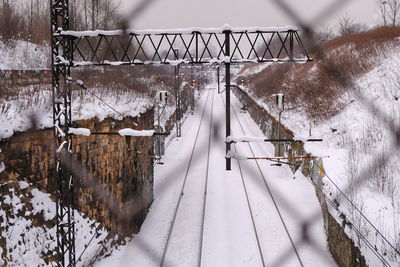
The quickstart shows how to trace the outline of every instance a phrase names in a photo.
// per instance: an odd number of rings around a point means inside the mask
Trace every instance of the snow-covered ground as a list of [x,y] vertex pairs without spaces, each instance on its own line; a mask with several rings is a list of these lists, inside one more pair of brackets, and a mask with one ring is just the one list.
[[[311,118],[307,117],[305,111],[300,108],[289,109],[282,114],[282,121],[284,125],[295,133],[296,137],[308,137],[311,131],[313,137],[323,138],[323,143],[306,143],[305,150],[316,156],[325,156],[323,163],[327,175],[324,179],[324,190],[327,195],[338,201],[341,208],[352,222],[368,239],[380,254],[384,255],[389,263],[394,265],[400,263],[400,256],[381,238],[367,221],[345,198],[334,185],[332,181],[343,191],[369,221],[400,251],[400,164],[400,155],[392,129],[399,129],[400,113],[400,77],[397,73],[400,69],[399,48],[394,46],[390,54],[371,70],[354,81],[354,87],[350,89],[336,101],[347,105],[335,116],[327,120],[316,122]],[[381,263],[374,254],[352,231],[348,231],[349,235],[359,245],[370,266],[377,266]],[[252,94],[251,88],[246,88],[250,95],[271,114],[277,117],[277,110],[272,106],[266,104]],[[378,109],[379,113],[371,108],[372,104]]]
[[48,43],[41,45],[37,45],[30,42],[19,40],[13,40],[8,43],[0,42],[0,70],[25,70],[46,69],[50,67],[50,48]]
[[[313,187],[302,174],[297,173],[293,175],[288,167],[275,167],[264,161],[232,161],[232,171],[225,171],[224,114],[224,103],[222,97],[212,88],[202,95],[194,115],[188,118],[182,129],[182,137],[173,141],[167,149],[163,165],[157,165],[155,169],[155,200],[139,233],[125,245],[113,251],[111,256],[100,261],[96,266],[159,266],[163,260],[165,266],[196,266],[201,258],[201,266],[269,266],[275,264],[279,266],[328,266],[336,266],[328,253],[321,212]],[[239,119],[243,125],[245,133],[241,130],[238,121],[232,111],[232,133],[238,135],[262,136],[261,132],[247,114],[238,113]],[[307,243],[300,244],[302,237],[302,222],[312,215],[316,216],[309,233],[319,250]],[[273,148],[270,144],[264,143],[251,146],[257,156],[273,156]],[[250,156],[251,150],[247,144],[239,144],[235,146],[239,152]],[[238,112],[240,103],[232,96],[233,107]],[[164,249],[168,239],[168,250]],[[201,122],[204,107],[204,120]],[[175,212],[179,201],[179,209]],[[197,133],[199,138],[195,143]],[[207,149],[210,141],[210,150]]]
[[[56,215],[56,203],[50,198],[50,194],[47,194],[40,191],[31,184],[23,181],[16,182],[10,181],[0,185],[0,187],[9,187],[8,193],[0,196],[0,226],[2,230],[0,233],[0,239],[5,239],[5,252],[6,258],[0,258],[0,265],[2,266],[7,263],[8,266],[56,266],[55,262],[52,263],[48,261],[54,254],[57,246],[56,237],[56,227],[54,223],[54,219]],[[81,260],[78,264],[79,267],[89,262],[100,247],[100,242],[105,239],[108,233],[103,228],[99,228],[99,224],[93,220],[85,219],[83,214],[75,211],[76,235],[76,250],[77,258],[82,254]],[[84,253],[85,245],[89,245]],[[93,235],[93,240],[89,243]]]

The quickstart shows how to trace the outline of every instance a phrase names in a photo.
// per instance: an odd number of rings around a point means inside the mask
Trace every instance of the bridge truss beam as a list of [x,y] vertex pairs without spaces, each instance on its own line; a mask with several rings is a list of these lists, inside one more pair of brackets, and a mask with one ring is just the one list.
[[[168,30],[138,31],[129,30],[125,31],[120,30],[110,31],[71,31],[58,29],[54,34],[55,37],[71,40],[73,57],[65,58],[61,56],[57,58],[56,64],[67,65],[71,67],[97,65],[132,65],[155,64],[168,64],[175,65],[185,63],[195,64],[232,63],[292,62],[305,62],[310,60],[296,28],[292,27],[276,28],[233,28],[228,25],[221,28]],[[230,56],[226,54],[227,37],[231,50]],[[180,53],[178,58],[173,50],[179,48]]]

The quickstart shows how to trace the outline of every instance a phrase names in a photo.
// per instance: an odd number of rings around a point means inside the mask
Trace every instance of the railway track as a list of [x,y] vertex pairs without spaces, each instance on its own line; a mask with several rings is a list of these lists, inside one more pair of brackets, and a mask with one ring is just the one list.
[[[207,195],[207,190],[209,173],[210,153],[212,133],[214,94],[214,90],[208,93],[195,139],[191,152],[190,158],[187,166],[176,206],[167,237],[161,260],[160,266],[201,266],[201,257],[204,223]],[[185,259],[179,259],[179,256],[186,248]],[[191,218],[185,216],[187,210],[191,210]],[[184,230],[198,228],[196,233]],[[207,139],[204,139],[205,135],[200,133],[208,132]],[[180,260],[179,264],[173,262],[177,259]],[[202,205],[198,205],[200,197]],[[205,155],[203,149],[207,150]],[[208,108],[212,111],[207,112]],[[207,144],[206,148],[203,144]]]
[[[206,91],[199,101],[199,107],[184,128],[185,135],[178,139],[173,140],[165,156],[165,165],[156,166],[155,173],[157,178],[154,189],[155,200],[140,232],[128,246],[109,261],[105,260],[103,266],[109,266],[119,259],[118,266],[188,267],[199,266],[257,267],[290,266],[333,266],[331,261],[319,258],[320,251],[302,246],[298,242],[302,240],[301,229],[301,221],[321,207],[312,198],[315,193],[305,179],[291,179],[293,175],[287,166],[277,168],[269,166],[269,162],[249,160],[235,161],[232,171],[226,172],[225,167],[224,107],[223,98],[216,95],[216,89]],[[237,99],[232,97],[232,131],[234,135],[262,136],[261,132],[247,114],[238,113],[240,105]],[[272,144],[257,144],[237,143],[233,147],[238,153],[249,156],[270,155],[273,151]],[[310,232],[324,246],[322,215],[321,220]]]
[[[191,151],[191,155],[187,166],[178,199],[168,233],[161,260],[160,267],[171,266],[208,266],[207,261],[202,258],[208,256],[204,252],[204,237],[210,225],[206,225],[207,207],[207,199],[211,148],[213,136],[213,118],[214,92],[209,92],[212,96],[208,95],[206,100],[193,146]],[[240,173],[240,182],[242,189],[242,193],[246,201],[246,207],[249,215],[247,220],[251,226],[253,244],[258,258],[256,266],[267,266],[272,261],[263,247],[264,239],[269,237],[261,237],[259,231],[264,224],[257,215],[260,211],[256,204],[252,195],[261,193],[263,198],[271,202],[275,211],[271,215],[279,218],[280,226],[277,228],[283,229],[287,237],[290,241],[296,260],[296,265],[293,265],[293,261],[289,262],[293,266],[304,266],[301,259],[276,200],[268,184],[266,176],[257,161],[251,162],[243,162],[237,161],[237,165]],[[236,134],[246,135],[247,133],[238,115],[236,108],[232,105],[232,110],[235,116],[236,129],[240,129],[241,132]],[[243,151],[243,147],[239,148],[235,145],[235,150],[255,155],[251,144],[246,144],[247,149]],[[257,173],[257,177],[251,176],[244,165],[248,163],[255,165],[251,167]],[[253,179],[258,179],[259,184],[263,186],[264,190],[255,189],[251,184]],[[207,140],[204,139],[204,132],[207,132]],[[187,218],[188,214],[187,210],[190,210],[190,219]],[[183,253],[186,258],[179,258]],[[202,205],[198,205],[200,197]],[[223,98],[220,99],[221,103],[223,103]],[[207,110],[211,111],[208,115]],[[209,203],[210,206],[215,203]]]
[[[246,197],[251,216],[253,227],[256,237],[260,255],[264,267],[268,265],[272,261],[267,259],[266,258],[268,253],[264,253],[257,230],[262,223],[256,221],[252,207],[250,194],[256,194],[263,191],[266,198],[269,198],[272,203],[280,223],[283,227],[286,235],[290,242],[290,244],[297,260],[297,265],[300,266],[305,266],[304,265],[293,239],[288,229],[287,224],[282,214],[281,210],[271,189],[267,180],[268,180],[262,169],[258,160],[252,162],[246,162],[241,163],[238,159],[237,162],[243,184],[244,189],[246,193]],[[246,131],[240,118],[239,118],[237,109],[234,105],[230,105],[235,119],[233,123],[240,127],[231,127],[233,128],[240,129],[240,132],[233,133],[237,135],[245,135],[251,136],[252,134]],[[241,150],[242,154],[251,155],[256,158],[256,155],[253,148],[254,144],[248,143],[242,145]],[[259,179],[258,181],[264,186],[264,190],[256,189],[259,192],[255,192],[249,188],[250,179]],[[252,171],[247,173],[247,177],[245,178],[246,174],[243,170],[243,165],[249,163],[250,164]],[[235,152],[239,152],[238,145],[234,145]],[[250,170],[248,166],[246,170]],[[257,175],[257,178],[252,175]]]

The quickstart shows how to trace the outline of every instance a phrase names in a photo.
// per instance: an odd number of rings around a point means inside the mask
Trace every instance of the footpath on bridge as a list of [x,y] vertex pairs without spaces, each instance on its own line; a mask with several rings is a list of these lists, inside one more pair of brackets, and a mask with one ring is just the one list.
[[[232,161],[232,171],[225,171],[225,146],[224,139],[225,111],[223,95],[217,94],[216,89],[206,89],[199,100],[194,114],[190,116],[182,127],[182,137],[172,141],[166,150],[164,165],[156,165],[155,170],[154,202],[139,234],[126,244],[113,252],[111,256],[99,262],[94,266],[212,266],[225,267],[284,266],[336,266],[328,251],[319,204],[312,186],[301,173],[293,174],[287,166],[271,166],[271,162],[250,160]],[[238,112],[242,104],[232,95],[232,135],[262,136],[262,133],[247,113]],[[241,143],[233,146],[236,152],[246,156],[273,156],[273,146],[268,143],[247,144]],[[315,215],[312,226],[308,231],[316,245],[312,246],[302,241],[302,222]]]

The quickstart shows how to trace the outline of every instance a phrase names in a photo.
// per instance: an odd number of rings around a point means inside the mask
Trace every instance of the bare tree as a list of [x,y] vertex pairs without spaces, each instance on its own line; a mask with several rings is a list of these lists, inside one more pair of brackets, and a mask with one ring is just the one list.
[[319,31],[315,33],[314,38],[314,42],[317,44],[321,43],[325,41],[333,39],[335,36],[332,30],[329,26],[325,25],[320,25],[319,30]]
[[3,0],[0,9],[0,36],[6,41],[8,41],[13,38],[17,37],[21,30],[22,20],[22,19],[18,14],[16,11],[15,4],[13,1],[9,2],[9,0]]
[[119,22],[118,15],[118,10],[120,6],[120,0],[84,0],[86,1],[78,0],[70,0],[70,7],[71,27],[76,30],[89,29],[95,30],[98,29],[109,29],[115,26]]
[[386,9],[387,1],[385,0],[377,0],[378,5],[378,9],[379,15],[382,20],[384,26],[387,26],[387,14],[386,16],[387,11]]
[[385,26],[390,24],[390,25],[394,26],[398,25],[399,21],[400,5],[400,0],[378,0],[379,14]]
[[337,22],[338,20],[339,34],[342,36],[350,34],[353,34],[364,31],[366,30],[366,26],[362,24],[356,23],[348,16],[347,15],[343,15],[343,16],[338,17]]

